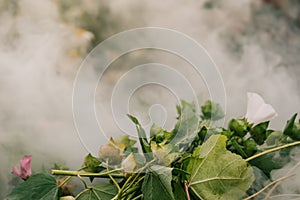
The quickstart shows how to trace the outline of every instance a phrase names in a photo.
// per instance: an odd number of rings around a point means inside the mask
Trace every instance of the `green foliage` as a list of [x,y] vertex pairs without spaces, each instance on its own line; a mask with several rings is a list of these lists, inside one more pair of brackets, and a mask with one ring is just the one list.
[[233,132],[234,134],[235,135],[240,137],[244,137],[248,132],[250,130],[251,126],[244,117],[243,119],[232,119],[229,123],[229,130]]
[[291,138],[291,139],[296,140],[300,140],[300,119],[298,124],[297,122],[296,124],[295,120],[297,115],[297,113],[292,116],[292,117],[287,123],[286,127],[284,129],[283,133]]
[[101,162],[99,159],[93,156],[89,153],[85,158],[82,167],[84,171],[96,173],[102,171],[104,168],[100,166]]
[[218,120],[223,118],[225,114],[224,114],[223,110],[220,105],[209,100],[205,102],[205,103],[201,108],[203,114],[202,117],[201,115],[202,119],[213,120]]
[[199,126],[199,119],[197,115],[195,105],[193,104],[188,103],[184,101],[181,101],[181,106],[179,114],[179,119],[175,126],[175,127],[173,131],[174,134],[174,138],[172,139],[172,143],[176,145],[176,146],[185,147],[192,142],[195,138],[197,134]]
[[267,130],[269,123],[269,121],[265,122],[264,122],[257,125],[252,128],[250,132],[251,136],[255,141],[258,145],[262,145],[266,139],[268,135],[267,134]]
[[142,186],[143,199],[148,200],[158,200],[156,199],[165,200],[175,200],[174,195],[172,189],[171,180],[172,182],[172,168],[163,167],[163,166],[154,165],[150,167],[149,168],[146,175],[145,174],[145,179]]
[[[90,153],[85,157],[84,162],[82,166],[82,169],[87,172],[91,172],[96,173],[100,172],[105,169],[104,167],[100,166],[101,162],[102,161],[98,160],[100,159],[93,156]],[[90,177],[90,181],[92,182],[94,178],[92,177]]]
[[187,200],[187,196],[181,183],[180,182],[172,181],[173,191],[175,200]]
[[138,120],[133,116],[128,114],[128,116],[131,120],[134,124],[135,123],[139,138],[140,144],[147,160],[150,160],[151,158],[152,157],[148,154],[152,152],[151,149],[150,144],[147,140],[146,133],[145,135],[145,131],[142,127]]
[[76,195],[76,200],[111,200],[117,193],[117,189],[114,185],[108,184],[104,185],[96,185],[98,186],[88,188],[84,190],[77,196]]
[[[289,120],[283,132],[279,131],[268,130],[269,121],[254,125],[248,122],[246,118],[232,119],[228,125],[228,129],[214,126],[211,121],[223,118],[223,112],[219,105],[208,100],[201,108],[203,114],[200,118],[193,103],[181,101],[181,105],[176,107],[178,112],[178,120],[173,130],[169,131],[154,124],[150,129],[149,138],[136,117],[127,115],[135,125],[138,133],[142,154],[138,154],[135,140],[123,135],[110,139],[109,143],[100,147],[98,158],[88,154],[85,158],[81,169],[77,171],[68,171],[63,167],[55,165],[53,172],[57,179],[47,174],[37,174],[30,177],[24,182],[14,188],[12,192],[7,196],[7,200],[34,200],[32,199],[56,200],[64,196],[64,199],[69,199],[86,200],[106,200],[110,199],[117,200],[143,199],[148,200],[156,199],[177,200],[215,199],[224,200],[240,199],[244,196],[251,195],[269,183],[272,170],[281,168],[291,159],[289,155],[292,147],[279,150],[280,146],[300,139],[300,123],[295,122],[296,114]],[[75,176],[83,182],[84,189],[78,193],[72,194],[72,184],[67,184],[71,176]],[[87,183],[84,177],[88,177],[91,181],[96,178],[107,179],[95,187],[95,183]],[[269,151],[267,155],[264,151],[272,148],[276,148],[277,152]],[[257,181],[252,184],[255,178],[262,179],[264,183]]]
[[36,174],[27,179],[26,181],[15,187],[11,193],[7,196],[7,200],[38,200],[36,199],[45,200],[57,200],[60,194],[60,188],[57,186],[56,181],[54,177],[48,174],[40,173],[42,174]]
[[188,184],[189,188],[201,199],[227,199],[229,200],[240,199],[251,185],[254,179],[252,168],[239,156],[232,153],[226,149],[226,137],[219,135],[213,135],[201,146],[195,149],[194,153],[186,170],[191,173]]

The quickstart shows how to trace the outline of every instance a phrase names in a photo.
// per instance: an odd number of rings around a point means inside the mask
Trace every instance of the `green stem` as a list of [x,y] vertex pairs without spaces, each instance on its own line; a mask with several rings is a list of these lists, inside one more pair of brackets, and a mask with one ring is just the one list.
[[131,200],[136,200],[142,197],[144,195],[142,194],[141,194],[136,197]]
[[[109,173],[108,174],[108,175],[111,180],[115,185],[118,189],[119,192],[121,189],[119,185],[112,175]],[[108,158],[106,161],[107,168],[107,172],[109,172]]]
[[78,199],[81,195],[91,189],[89,188],[87,188],[83,190],[78,194],[76,195],[75,199]]
[[131,180],[135,174],[132,174],[125,182],[121,189],[119,191],[117,197],[118,198],[121,196],[127,185]]
[[131,185],[136,185],[137,183],[145,177],[142,177],[142,179],[138,179],[140,180],[137,182],[136,181],[139,177],[142,172],[150,165],[157,160],[155,159],[154,159],[149,162],[145,164],[145,166],[137,170],[137,171],[133,180],[128,186],[125,187],[130,188],[133,186]]
[[79,175],[76,176],[81,180],[84,185],[85,188],[88,188],[86,181]]
[[140,186],[136,186],[131,188],[127,190],[126,189],[126,193],[125,191],[121,196],[121,197],[125,197],[132,193],[135,193],[139,188],[140,190]]
[[243,156],[241,157],[248,157],[246,153],[242,150],[241,146],[238,144],[235,138],[231,138],[233,139],[231,140],[233,145],[239,154]]
[[254,155],[246,159],[244,159],[248,162],[254,159],[267,154],[280,150],[286,148],[298,145],[300,145],[300,141],[296,141],[298,142],[295,142],[287,144],[277,147],[270,149]]
[[50,172],[54,175],[61,175],[72,176],[76,176],[80,175],[82,177],[87,177],[104,178],[109,178],[109,175],[116,178],[125,178],[125,175],[123,174],[118,174],[113,172],[117,172],[123,170],[121,169],[116,169],[105,172],[99,173],[94,173],[78,171],[60,170],[53,170]]

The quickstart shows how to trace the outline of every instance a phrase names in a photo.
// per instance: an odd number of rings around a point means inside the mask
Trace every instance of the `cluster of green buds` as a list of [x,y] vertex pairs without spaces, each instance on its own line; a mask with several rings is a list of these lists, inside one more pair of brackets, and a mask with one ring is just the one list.
[[300,140],[300,118],[297,124],[295,121],[297,114],[298,113],[294,114],[290,120],[288,120],[287,124],[283,132],[283,134],[290,137],[291,139],[296,140]]
[[228,139],[227,146],[228,149],[234,152],[239,154],[243,157],[246,158],[251,156],[255,154],[258,150],[258,146],[264,144],[265,141],[268,137],[273,131],[271,130],[267,130],[269,123],[269,121],[263,122],[254,126],[253,125],[253,124],[248,122],[246,118],[241,118],[243,119],[232,119],[229,123],[228,128],[230,132],[225,132]]

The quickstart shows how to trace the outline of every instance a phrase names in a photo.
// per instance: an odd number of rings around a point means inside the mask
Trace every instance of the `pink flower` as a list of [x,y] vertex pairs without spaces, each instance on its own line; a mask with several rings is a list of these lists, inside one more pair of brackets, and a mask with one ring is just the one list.
[[31,176],[31,168],[30,164],[31,164],[32,157],[31,155],[29,156],[24,156],[20,161],[20,169],[16,168],[18,167],[13,167],[12,169],[12,173],[16,174],[18,176],[24,180],[25,180],[29,177]]

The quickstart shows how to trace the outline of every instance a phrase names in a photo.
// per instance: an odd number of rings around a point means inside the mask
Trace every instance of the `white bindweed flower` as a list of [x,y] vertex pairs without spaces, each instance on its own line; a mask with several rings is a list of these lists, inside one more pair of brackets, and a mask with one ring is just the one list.
[[273,107],[269,104],[266,104],[261,96],[255,93],[249,93],[251,92],[247,93],[248,98],[247,111],[245,117],[246,119],[247,117],[248,122],[252,123],[255,125],[259,124],[260,123],[268,121],[273,118],[277,116],[277,114]]

